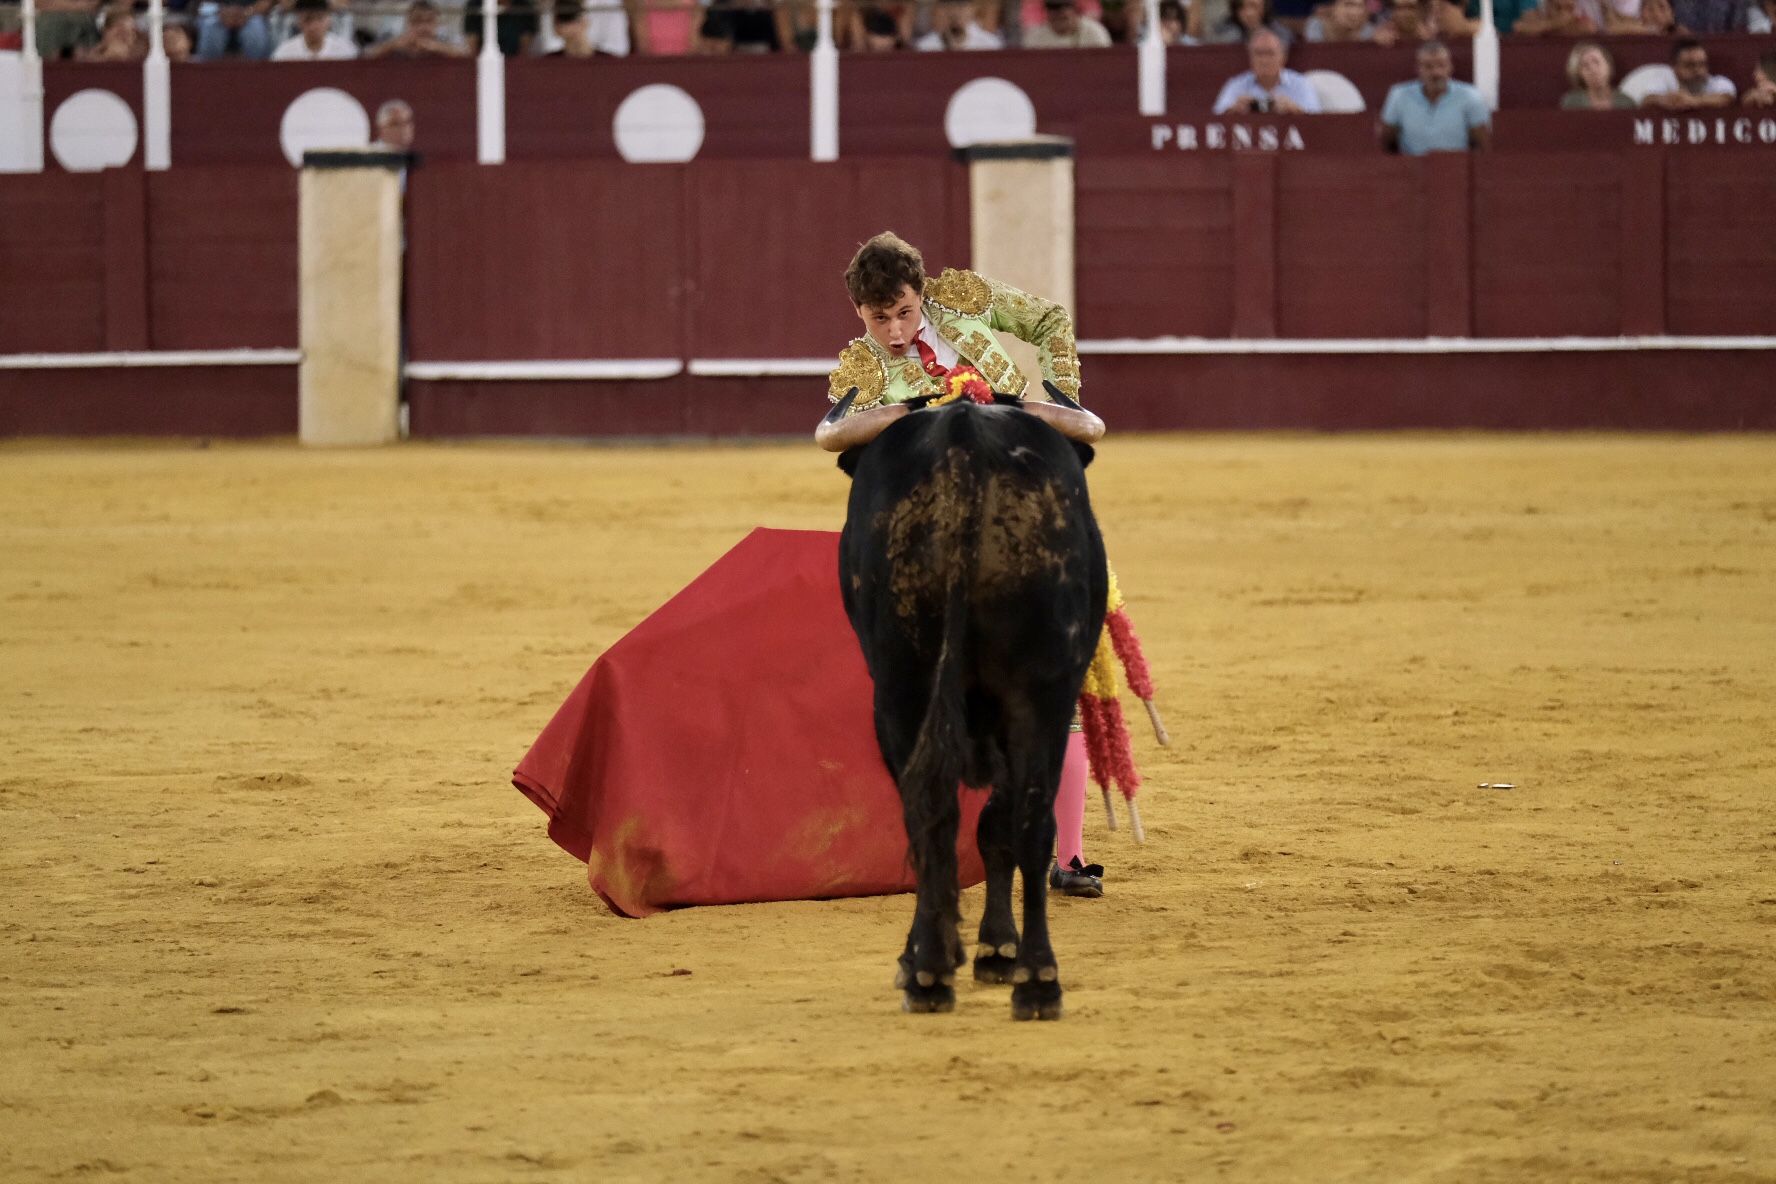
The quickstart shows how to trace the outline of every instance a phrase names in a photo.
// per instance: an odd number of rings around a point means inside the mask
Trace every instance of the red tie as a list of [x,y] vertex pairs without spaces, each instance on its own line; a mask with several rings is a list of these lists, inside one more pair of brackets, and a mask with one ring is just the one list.
[[918,352],[923,368],[928,375],[935,378],[943,378],[950,372],[938,363],[933,347],[924,340],[923,335],[914,337],[914,344]]

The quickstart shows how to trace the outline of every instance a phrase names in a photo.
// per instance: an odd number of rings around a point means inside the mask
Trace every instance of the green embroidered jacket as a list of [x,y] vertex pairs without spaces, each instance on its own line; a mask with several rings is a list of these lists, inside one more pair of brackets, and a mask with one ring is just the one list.
[[[925,284],[922,302],[925,320],[960,353],[961,360],[975,367],[997,392],[1023,395],[1028,384],[1025,377],[994,338],[992,330],[1001,330],[1037,347],[1043,376],[1075,401],[1080,395],[1080,371],[1074,332],[1065,308],[966,270],[949,269]],[[835,404],[854,386],[860,391],[851,412],[940,392],[939,381],[926,374],[914,352],[896,359],[867,336],[853,340],[842,352],[829,380],[829,397]]]

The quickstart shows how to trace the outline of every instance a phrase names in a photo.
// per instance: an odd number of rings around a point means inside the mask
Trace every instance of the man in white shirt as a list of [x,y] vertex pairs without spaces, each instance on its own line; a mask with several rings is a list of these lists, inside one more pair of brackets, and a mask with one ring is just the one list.
[[933,12],[933,28],[915,41],[914,47],[920,51],[1003,49],[1003,40],[996,34],[984,29],[974,21],[972,0],[940,0]]
[[1095,19],[1080,13],[1075,0],[1045,0],[1046,23],[1024,31],[1022,44],[1026,48],[1096,48],[1109,47],[1112,42],[1106,27]]
[[1728,78],[1711,74],[1706,48],[1692,38],[1684,38],[1674,45],[1671,62],[1675,85],[1666,90],[1650,90],[1643,98],[1641,106],[1675,111],[1722,107],[1732,104],[1736,95],[1736,87]]
[[331,31],[331,13],[327,0],[297,0],[296,12],[297,34],[279,44],[270,57],[274,61],[350,60],[358,57],[357,47],[352,41]]
[[1228,80],[1221,90],[1213,107],[1214,114],[1317,114],[1322,111],[1318,95],[1310,81],[1302,74],[1285,68],[1286,52],[1281,39],[1267,29],[1258,29],[1247,40],[1248,58],[1251,69]]

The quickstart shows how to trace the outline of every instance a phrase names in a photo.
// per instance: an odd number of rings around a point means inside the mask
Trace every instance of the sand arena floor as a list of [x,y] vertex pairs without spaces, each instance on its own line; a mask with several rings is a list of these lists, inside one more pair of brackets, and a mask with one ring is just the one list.
[[289,446],[0,447],[0,1179],[180,1181],[499,1180],[1744,1181],[1776,1179],[1776,741],[1776,439],[1230,438],[1112,439],[1093,473],[1100,514],[1160,682],[1174,748],[1140,737],[1148,846],[1088,818],[1088,848],[1111,868],[1107,898],[1054,906],[1068,1017],[1060,1024],[1012,1024],[1004,990],[965,986],[954,1016],[903,1016],[888,984],[910,897],[692,910],[636,922],[608,916],[507,776],[534,735],[599,651],[755,524],[836,529],[846,483],[813,448],[432,447],[309,455]]

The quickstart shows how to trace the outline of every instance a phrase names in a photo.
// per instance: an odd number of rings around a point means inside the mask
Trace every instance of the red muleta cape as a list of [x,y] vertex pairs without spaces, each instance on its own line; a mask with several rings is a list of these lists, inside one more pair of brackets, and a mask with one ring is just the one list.
[[[880,756],[873,730],[872,685],[840,600],[836,533],[759,528],[599,657],[514,771],[514,784],[549,815],[549,837],[587,864],[590,885],[615,912],[638,918],[675,906],[825,898],[905,892],[913,888],[899,798]],[[965,791],[958,849],[960,882],[967,888],[984,878],[973,835],[985,793]]]

